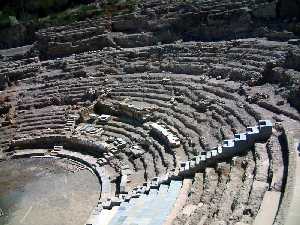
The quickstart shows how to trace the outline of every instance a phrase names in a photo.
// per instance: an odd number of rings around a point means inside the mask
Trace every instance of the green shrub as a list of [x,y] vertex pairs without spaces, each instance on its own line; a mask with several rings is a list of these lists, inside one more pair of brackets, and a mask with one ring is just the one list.
[[28,0],[30,1],[26,1],[26,3],[24,6],[24,10],[31,13],[41,15],[47,15],[52,12],[61,10],[68,5],[69,1],[70,0]]
[[19,23],[18,22],[18,21],[15,16],[12,16],[5,14],[1,11],[0,12],[0,28],[3,28],[13,26]]
[[42,23],[46,23],[52,25],[61,25],[77,21],[82,20],[88,17],[97,16],[101,15],[102,11],[95,6],[93,5],[81,5],[74,8],[68,9],[64,11],[58,13],[54,13],[46,17],[40,19],[41,24]]
[[10,26],[13,26],[18,24],[19,23],[15,16],[9,16]]
[[131,12],[135,9],[138,0],[106,0],[101,8],[96,7],[94,4],[85,4],[77,5],[81,1],[73,0],[7,0],[0,14],[0,28],[11,26],[17,24],[18,20],[22,22],[33,22],[38,27],[45,27],[49,26],[62,25],[90,18],[104,15],[109,16]]

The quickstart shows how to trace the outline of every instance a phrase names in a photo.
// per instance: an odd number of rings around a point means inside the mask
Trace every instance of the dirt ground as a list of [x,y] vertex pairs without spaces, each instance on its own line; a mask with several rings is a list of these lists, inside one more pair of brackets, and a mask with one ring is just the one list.
[[0,224],[7,225],[15,225],[19,224],[34,225],[38,224],[41,225],[83,225],[96,203],[99,198],[100,188],[97,177],[87,170],[77,167],[63,159],[35,159],[21,159],[8,161],[0,163],[0,207],[4,215],[0,216]]

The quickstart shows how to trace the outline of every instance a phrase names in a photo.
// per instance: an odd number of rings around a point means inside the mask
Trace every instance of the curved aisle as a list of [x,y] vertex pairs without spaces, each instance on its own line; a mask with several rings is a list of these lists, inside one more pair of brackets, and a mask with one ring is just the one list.
[[292,140],[291,147],[295,147],[291,150],[295,151],[296,162],[294,182],[294,186],[293,191],[292,198],[288,212],[286,221],[285,225],[298,225],[300,220],[300,215],[299,211],[300,207],[300,129],[299,127],[297,128],[291,129],[290,132],[292,135]]

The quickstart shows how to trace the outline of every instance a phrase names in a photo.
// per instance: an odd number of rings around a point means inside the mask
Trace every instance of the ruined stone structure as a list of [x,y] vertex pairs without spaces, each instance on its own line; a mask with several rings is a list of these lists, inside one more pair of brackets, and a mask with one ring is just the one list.
[[300,130],[300,64],[299,33],[285,30],[288,24],[300,27],[297,18],[280,18],[278,12],[286,7],[283,2],[279,7],[278,1],[257,0],[249,1],[152,1],[140,1],[134,12],[74,22],[66,25],[41,29],[36,32],[35,42],[28,46],[0,51],[0,161],[32,156],[66,158],[81,163],[97,176],[101,187],[98,203],[87,220],[86,225],[121,224],[157,225],[161,224],[242,225],[276,225],[285,224],[289,217],[289,206],[293,199],[291,192],[295,186],[295,148],[299,150]]

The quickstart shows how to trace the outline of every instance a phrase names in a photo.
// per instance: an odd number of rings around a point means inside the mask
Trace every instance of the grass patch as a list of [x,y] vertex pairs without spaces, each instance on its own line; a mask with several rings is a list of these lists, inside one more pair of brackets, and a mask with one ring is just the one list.
[[80,5],[73,8],[70,8],[64,11],[58,13],[54,13],[45,17],[38,19],[39,26],[42,27],[62,25],[68,24],[74,22],[83,20],[87,18],[93,18],[102,16],[106,16],[110,17],[116,15],[124,14],[128,13],[133,12],[137,4],[137,0],[110,0],[101,7],[98,7],[94,4],[86,5]]
[[96,7],[97,6],[91,5],[81,5],[79,6],[74,8],[68,9],[62,12],[52,14],[48,16],[43,18],[39,18],[38,21],[41,25],[45,25],[45,26],[49,25],[51,26],[58,25],[62,25],[70,23],[77,21],[84,20],[84,19],[103,15],[103,10]]

